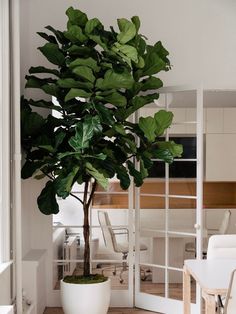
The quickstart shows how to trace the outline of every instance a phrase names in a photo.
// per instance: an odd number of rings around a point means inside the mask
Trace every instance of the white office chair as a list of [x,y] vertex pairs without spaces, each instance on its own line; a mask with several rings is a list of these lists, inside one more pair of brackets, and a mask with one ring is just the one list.
[[[226,210],[224,213],[221,224],[220,225],[218,229],[207,229],[207,233],[209,237],[210,236],[216,234],[222,235],[227,233],[225,232],[227,232],[230,220],[231,212],[230,210]],[[195,242],[189,242],[185,244],[185,252],[192,253],[194,253],[196,257],[196,247]],[[206,258],[208,246],[208,239],[206,239],[203,243],[203,250],[202,252],[203,258]]]
[[[229,234],[225,235],[214,235],[209,238],[208,248],[207,253],[207,259],[236,259],[236,234]],[[222,300],[220,296],[219,295],[217,301],[218,313],[222,313],[221,309],[225,307],[224,306]],[[232,313],[234,312],[229,312]]]
[[[103,211],[98,211],[98,217],[99,223],[101,227],[102,232],[105,245],[108,249],[117,253],[121,253],[123,262],[122,265],[122,269],[120,273],[120,284],[124,281],[122,277],[123,272],[127,269],[127,260],[129,249],[129,233],[127,228],[121,227],[117,227],[111,226],[110,220],[107,212]],[[125,235],[126,237],[126,241],[124,242],[118,242],[118,240],[117,236],[121,236],[119,235]],[[146,251],[148,247],[144,244],[140,244],[140,250],[142,251]],[[114,276],[116,273],[116,266],[113,272]],[[135,251],[135,247],[134,246],[133,251]],[[144,279],[145,275],[144,273]]]
[[236,269],[232,272],[231,277],[231,278],[228,290],[226,297],[225,306],[224,304],[223,314],[235,314],[236,312]]

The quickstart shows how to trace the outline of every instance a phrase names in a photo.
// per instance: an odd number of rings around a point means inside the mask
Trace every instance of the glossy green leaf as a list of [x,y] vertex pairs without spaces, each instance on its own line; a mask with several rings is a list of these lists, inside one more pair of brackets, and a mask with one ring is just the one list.
[[91,165],[93,164],[87,162],[86,165],[86,172],[94,178],[97,182],[103,189],[107,190],[109,182],[108,183],[108,178],[107,178],[100,172],[95,168]]
[[112,49],[112,50],[116,52],[122,57],[126,57],[125,59],[125,61],[127,57],[131,62],[131,60],[135,62],[136,64],[138,61],[138,54],[136,48],[132,46],[123,44],[123,45],[119,43],[115,43],[115,44]]
[[145,62],[145,67],[144,67],[142,72],[142,76],[150,76],[159,72],[165,69],[166,65],[166,64],[155,52],[151,52],[153,53],[148,54],[144,60]]
[[79,166],[74,166],[70,171],[70,172],[65,175],[63,172],[55,179],[54,184],[55,189],[58,196],[63,198],[64,199],[69,196],[70,193],[73,185],[75,181],[75,178],[79,170]]
[[85,41],[89,39],[88,38],[83,32],[80,26],[76,25],[71,25],[68,30],[64,32],[64,36],[73,43],[77,43],[79,41],[81,43],[87,42]]
[[120,34],[117,35],[117,40],[122,44],[124,44],[128,42],[135,37],[137,31],[136,30],[136,26],[131,22],[124,18],[122,18],[117,20],[120,31]]
[[155,140],[156,136],[156,123],[154,118],[150,116],[148,117],[141,117],[138,124],[140,128],[143,132],[145,137],[147,138],[149,142],[153,142]]
[[91,95],[91,93],[84,91],[86,90],[81,89],[71,88],[69,92],[66,94],[65,98],[65,102],[66,102],[77,97],[86,98],[90,97]]
[[53,35],[49,35],[43,32],[37,32],[38,35],[46,40],[51,43],[57,44],[57,40],[56,39]]
[[59,79],[57,82],[57,83],[60,87],[67,88],[78,88],[91,89],[93,88],[93,84],[89,82],[84,82],[76,80],[72,78],[67,78],[63,79]]
[[127,101],[126,97],[122,95],[118,92],[111,92],[113,93],[104,97],[102,97],[102,99],[109,103],[114,105],[118,107],[122,107],[126,106],[127,102]]
[[162,135],[167,128],[171,125],[173,118],[173,113],[168,111],[163,110],[159,110],[154,116],[154,118],[156,122],[157,127],[156,131],[156,135],[158,136]]
[[74,61],[70,63],[69,67],[72,68],[79,66],[86,66],[90,68],[95,72],[97,72],[101,69],[100,68],[97,64],[97,61],[94,59],[90,57],[88,58],[84,58],[86,59],[80,58],[78,58],[74,60]]
[[174,157],[181,157],[181,156],[183,152],[183,146],[181,144],[177,144],[173,141],[168,141],[164,142],[160,141],[159,143],[158,141],[158,147],[161,149],[166,149],[170,151],[170,152],[173,156]]
[[37,48],[42,52],[42,53],[48,60],[49,61],[54,64],[61,66],[63,65],[65,61],[65,57],[64,55],[59,48],[57,44],[51,43],[47,43],[42,47]]
[[23,166],[21,170],[21,177],[22,179],[26,179],[32,177],[36,171],[37,171],[41,168],[44,163],[45,162],[39,161],[34,161],[26,160],[26,161]]
[[127,163],[130,175],[134,178],[134,182],[137,187],[140,187],[143,183],[143,178],[141,173],[137,170],[135,168],[134,164],[130,161],[128,159]]
[[45,122],[44,118],[42,116],[35,112],[31,112],[23,115],[22,114],[22,119],[21,123],[22,131],[24,135],[34,136],[36,133],[40,132],[41,128],[44,126]]
[[59,211],[59,207],[57,203],[56,197],[56,193],[55,189],[54,184],[52,181],[48,181],[46,184],[46,186],[44,188],[41,192],[37,200],[38,205],[39,209],[43,214],[48,215],[53,214],[57,214]]
[[94,122],[92,119],[88,119],[83,122],[78,122],[76,126],[76,133],[69,141],[70,146],[76,151],[89,147],[90,140],[91,140],[94,134]]
[[162,87],[163,86],[163,82],[160,79],[153,76],[150,77],[142,81],[141,82],[142,86],[141,84],[141,90],[144,91],[158,89]]
[[53,33],[56,37],[58,42],[63,45],[66,44],[67,44],[68,40],[65,37],[63,33],[63,32],[60,31],[53,28],[53,27],[49,25],[45,27],[47,29]]
[[36,67],[32,67],[29,69],[29,73],[31,74],[40,73],[46,73],[53,74],[58,77],[60,77],[60,72],[58,70],[54,69],[49,69],[42,66],[38,66]]
[[83,12],[77,9],[72,8],[74,7],[69,7],[66,12],[67,17],[68,15],[70,25],[86,26],[85,25],[88,20],[87,15]]
[[117,175],[117,177],[120,181],[120,185],[123,190],[127,190],[129,188],[130,184],[130,178],[128,172],[128,170],[122,165],[120,166],[116,166],[115,168]]
[[135,26],[136,28],[136,32],[138,32],[141,24],[140,20],[138,16],[133,16],[131,19],[131,20]]
[[111,89],[127,88],[127,89],[131,88],[134,82],[133,78],[131,74],[127,72],[121,73],[116,73],[116,72],[112,70],[108,70],[105,74],[104,79],[101,79],[97,80],[96,85],[96,87],[102,90]]
[[76,74],[76,75],[93,83],[95,81],[95,77],[92,70],[90,70],[92,69],[86,66],[78,66],[74,68],[73,68],[72,72]]
[[97,18],[93,18],[93,19],[87,21],[85,28],[85,33],[89,35],[90,34],[94,31],[95,28],[102,29],[103,29],[103,25],[101,23]]

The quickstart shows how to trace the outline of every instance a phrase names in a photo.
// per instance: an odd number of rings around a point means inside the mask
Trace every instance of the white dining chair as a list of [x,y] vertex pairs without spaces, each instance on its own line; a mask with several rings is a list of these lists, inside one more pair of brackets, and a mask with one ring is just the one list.
[[[235,259],[236,261],[236,234],[229,234],[225,235],[214,235],[209,238],[207,254],[207,259]],[[222,313],[222,310],[224,307],[223,303],[225,303],[221,296],[218,296],[216,301],[217,305],[218,313]],[[234,313],[235,314],[236,313],[236,309]],[[223,264],[222,267],[223,269]]]
[[236,312],[236,269],[232,272],[230,282],[228,290],[226,297],[225,303],[223,311],[223,314],[235,314]]

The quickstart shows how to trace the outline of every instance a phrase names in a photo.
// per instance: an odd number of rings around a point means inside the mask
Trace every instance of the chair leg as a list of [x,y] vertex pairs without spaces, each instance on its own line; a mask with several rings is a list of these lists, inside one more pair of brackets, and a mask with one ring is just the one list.
[[128,253],[123,253],[122,260],[123,260],[122,264],[122,268],[120,274],[120,283],[123,283],[124,281],[123,276],[122,278],[123,272],[127,270],[127,261]]

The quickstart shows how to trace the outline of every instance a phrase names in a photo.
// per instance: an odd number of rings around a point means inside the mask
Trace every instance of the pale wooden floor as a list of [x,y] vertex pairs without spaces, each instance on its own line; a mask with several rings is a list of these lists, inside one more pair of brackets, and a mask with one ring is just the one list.
[[[140,314],[158,314],[157,312],[153,312],[141,310],[142,309],[121,308],[111,308],[108,313],[113,314],[133,314],[131,313]],[[46,311],[45,309],[44,314],[63,314],[63,312],[61,308],[46,308]]]

